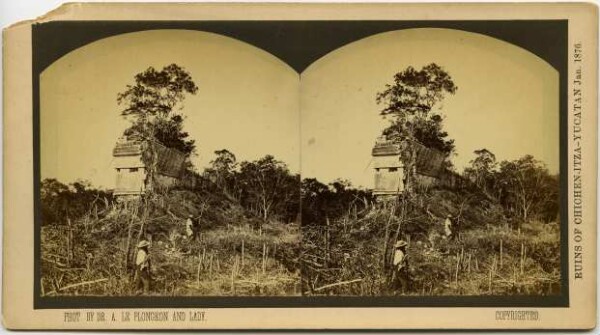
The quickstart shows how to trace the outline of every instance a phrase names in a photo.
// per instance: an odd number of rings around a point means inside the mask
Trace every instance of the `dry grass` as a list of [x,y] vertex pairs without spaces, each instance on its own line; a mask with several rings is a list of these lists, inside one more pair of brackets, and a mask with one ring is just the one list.
[[[411,199],[405,216],[397,207],[393,216],[390,204],[374,208],[362,217],[353,216],[349,213],[329,226],[303,226],[303,293],[309,295],[367,295],[380,296],[404,294],[409,295],[554,295],[560,293],[560,230],[557,223],[526,222],[517,230],[502,217],[502,209],[493,203],[468,194],[453,193],[446,190],[437,191]],[[403,292],[392,289],[389,282],[391,247],[396,232],[409,242],[409,288]],[[443,218],[447,213],[461,214],[461,236],[455,240],[443,239]],[[325,238],[325,231],[329,231],[329,239]],[[336,283],[345,283],[340,285],[329,286]]]
[[[42,294],[46,296],[71,295],[96,296],[126,296],[136,294],[132,288],[133,272],[130,264],[139,236],[153,239],[150,254],[152,265],[153,286],[151,295],[179,296],[283,295],[300,295],[297,260],[290,256],[298,253],[300,238],[297,225],[270,222],[258,227],[254,220],[243,215],[243,210],[231,203],[220,201],[218,207],[210,203],[210,198],[183,191],[177,191],[166,197],[160,196],[142,203],[130,203],[117,206],[96,221],[86,217],[74,222],[71,230],[73,238],[69,238],[69,227],[58,225],[42,226],[41,274]],[[204,210],[201,222],[203,228],[200,241],[190,241],[184,237],[184,218],[190,213],[198,216],[203,205]],[[129,245],[129,262],[127,255]]]
[[[495,205],[476,201],[463,207],[464,224],[458,241],[445,240],[434,232],[441,231],[440,217],[445,213],[458,211],[468,195],[458,195],[443,191],[412,200],[411,216],[390,215],[390,208],[376,208],[363,215],[349,214],[327,226],[311,226],[300,229],[297,225],[274,222],[263,223],[245,214],[239,206],[228,200],[180,190],[139,203],[122,204],[94,217],[87,216],[73,221],[71,225],[48,225],[42,227],[41,276],[42,294],[46,296],[76,295],[85,296],[133,296],[131,260],[139,237],[151,238],[152,271],[154,283],[151,295],[170,296],[225,296],[342,295],[378,296],[403,294],[414,295],[551,295],[560,293],[560,244],[558,224],[524,223],[518,230],[502,220]],[[398,225],[405,237],[410,236],[409,248],[410,289],[404,293],[390,289],[384,253],[387,236],[392,236]],[[189,213],[200,216],[203,229],[199,241],[190,241],[184,238],[184,219]]]
[[[492,226],[465,231],[458,241],[440,240],[436,249],[431,249],[426,243],[415,243],[408,249],[412,256],[411,263],[412,290],[415,294],[436,295],[552,295],[560,293],[560,255],[559,230],[557,224],[531,223],[524,226],[520,232],[504,226],[500,227]],[[434,278],[431,273],[437,273]]]

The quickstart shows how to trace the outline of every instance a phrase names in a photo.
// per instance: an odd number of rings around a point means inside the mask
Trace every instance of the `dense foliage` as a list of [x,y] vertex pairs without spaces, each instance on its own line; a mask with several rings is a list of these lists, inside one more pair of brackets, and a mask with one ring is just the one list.
[[152,66],[135,76],[135,83],[127,86],[125,90],[118,94],[118,103],[124,107],[120,114],[131,121],[131,126],[123,133],[128,136],[135,134],[145,139],[156,139],[166,146],[178,150],[187,155],[193,153],[195,146],[194,140],[188,139],[189,134],[182,130],[184,117],[175,111],[176,107],[182,103],[185,98],[186,94],[196,94],[198,88],[191,76],[185,69],[176,64],[171,64],[158,71]]
[[544,163],[527,154],[517,160],[497,162],[494,154],[486,149],[475,150],[476,158],[471,161],[471,166],[465,169],[464,176],[472,181],[488,196],[498,201],[504,207],[506,216],[516,219],[522,223],[532,219],[547,222],[558,220],[559,210],[559,176],[550,174]]
[[215,152],[216,158],[211,162],[211,166],[205,170],[204,174],[214,182],[221,191],[236,199],[245,208],[256,216],[265,221],[271,218],[279,219],[285,222],[295,221],[299,212],[300,202],[300,178],[298,174],[291,173],[286,164],[269,155],[254,161],[243,161],[238,163],[234,154],[224,149]]
[[92,188],[89,182],[83,181],[79,181],[69,184],[64,184],[53,178],[43,180],[40,185],[41,215],[41,219],[42,225],[53,224],[66,224],[67,219],[73,220],[79,218],[88,213],[96,213],[103,210],[109,206],[113,199],[111,191],[100,190]]
[[408,138],[415,139],[426,146],[432,148],[449,155],[454,151],[454,140],[448,138],[448,133],[443,130],[443,116],[439,111],[439,105],[443,100],[446,94],[454,94],[457,88],[450,75],[441,67],[435,63],[431,63],[420,70],[410,67],[395,74],[393,84],[387,84],[385,90],[377,94],[376,100],[378,104],[382,104],[383,108],[380,113],[384,117],[391,116],[391,124],[383,132],[387,139],[394,140]]
[[326,185],[313,178],[307,178],[302,181],[302,217],[303,225],[325,225],[328,220],[333,221],[337,220],[346,215],[348,211],[358,212],[362,212],[367,209],[372,205],[374,198],[370,191],[366,190],[353,188],[349,181],[338,180]]

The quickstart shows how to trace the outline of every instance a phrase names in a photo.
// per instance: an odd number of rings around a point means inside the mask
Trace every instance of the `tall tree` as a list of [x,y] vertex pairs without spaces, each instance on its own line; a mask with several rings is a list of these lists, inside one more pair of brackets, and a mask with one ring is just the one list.
[[205,174],[216,183],[217,186],[224,192],[229,195],[234,195],[237,199],[238,195],[235,191],[236,185],[235,171],[238,166],[236,156],[231,152],[226,149],[222,149],[214,152],[216,156],[216,158],[210,162],[210,167],[205,169]]
[[260,159],[252,162],[243,161],[240,165],[240,171],[238,175],[238,179],[242,190],[242,204],[259,216],[265,221],[272,216],[276,214],[288,220],[293,219],[297,212],[300,199],[300,179],[298,175],[294,175],[290,173],[285,163],[278,161],[270,154]]
[[216,158],[210,162],[213,169],[220,172],[225,173],[232,173],[237,166],[237,161],[236,157],[233,153],[226,149],[222,149],[214,152],[216,156]]
[[[152,127],[154,131],[154,138],[164,146],[175,149],[183,153],[187,156],[191,155],[196,150],[195,141],[191,139],[188,139],[189,135],[187,132],[183,131],[183,121],[186,119],[181,115],[177,114],[173,114],[167,118],[156,118],[153,123]],[[143,133],[145,125],[140,122],[135,122],[130,127],[125,130],[124,135],[129,137],[134,135]]]
[[327,220],[335,221],[352,211],[356,213],[365,210],[373,200],[371,192],[365,190],[354,188],[349,181],[338,179],[326,185],[313,178],[306,178],[301,182],[302,206],[302,221],[303,225],[321,225],[325,224]]
[[[543,210],[557,208],[559,190],[557,177],[550,175],[544,163],[537,160],[531,155],[527,155],[515,161],[503,161],[500,165],[500,169],[497,176],[500,190],[500,199],[506,209],[511,213],[519,217],[524,222],[540,216],[549,217]],[[555,215],[550,214],[551,219],[555,218]]]
[[150,190],[154,181],[158,159],[153,143],[157,140],[164,145],[179,150],[188,156],[195,150],[195,143],[191,140],[187,140],[188,134],[182,131],[184,118],[175,111],[176,107],[182,103],[187,94],[196,94],[198,88],[189,73],[183,68],[176,64],[170,64],[159,71],[151,67],[135,76],[135,83],[126,87],[125,91],[118,94],[117,102],[125,108],[121,112],[122,116],[130,120],[131,126],[125,131],[125,135],[131,135],[135,134],[143,139],[145,144],[142,158],[147,167],[147,185]]
[[495,182],[494,174],[496,171],[498,166],[495,155],[490,151],[484,148],[473,151],[476,157],[470,161],[470,167],[465,168],[464,175],[473,182],[488,195],[492,195],[492,191],[494,187],[494,180]]
[[435,63],[431,63],[420,70],[410,67],[395,74],[393,84],[387,84],[385,90],[377,94],[376,101],[384,107],[379,114],[385,117],[391,117],[391,125],[382,132],[388,140],[415,139],[428,147],[436,149],[444,153],[448,156],[454,151],[454,140],[448,138],[448,133],[442,130],[443,117],[436,109],[443,100],[446,94],[455,94],[457,87],[449,74],[441,67]]

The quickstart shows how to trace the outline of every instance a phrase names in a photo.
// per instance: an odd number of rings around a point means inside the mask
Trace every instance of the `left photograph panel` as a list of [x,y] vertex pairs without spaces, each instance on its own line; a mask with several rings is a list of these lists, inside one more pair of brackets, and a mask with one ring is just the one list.
[[301,294],[297,256],[300,252],[299,210],[300,206],[299,100],[299,75],[285,63],[267,52],[232,38],[206,32],[179,30],[152,30],[118,35],[98,40],[68,53],[42,71],[39,78],[39,170],[38,229],[40,246],[38,254],[40,297],[91,296],[296,296]]

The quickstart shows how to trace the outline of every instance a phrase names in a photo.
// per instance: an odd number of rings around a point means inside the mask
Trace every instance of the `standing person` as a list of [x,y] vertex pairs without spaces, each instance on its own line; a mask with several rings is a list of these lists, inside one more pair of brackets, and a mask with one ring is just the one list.
[[407,243],[402,240],[396,241],[393,260],[392,287],[396,289],[399,289],[403,292],[408,289],[409,280],[408,265]]
[[134,279],[135,285],[136,294],[142,289],[144,294],[149,293],[151,284],[150,263],[149,251],[148,250],[150,244],[147,240],[143,240],[138,243],[138,250],[135,263],[136,266]]
[[200,226],[199,219],[197,218],[192,218],[192,229],[193,233],[192,236],[192,240],[200,240]]
[[186,237],[189,239],[193,238],[194,232],[194,227],[193,216],[194,215],[190,214],[187,219],[185,225],[186,233]]
[[448,214],[445,220],[444,225],[444,237],[447,239],[454,239],[455,235],[453,231],[452,216],[449,214]]

